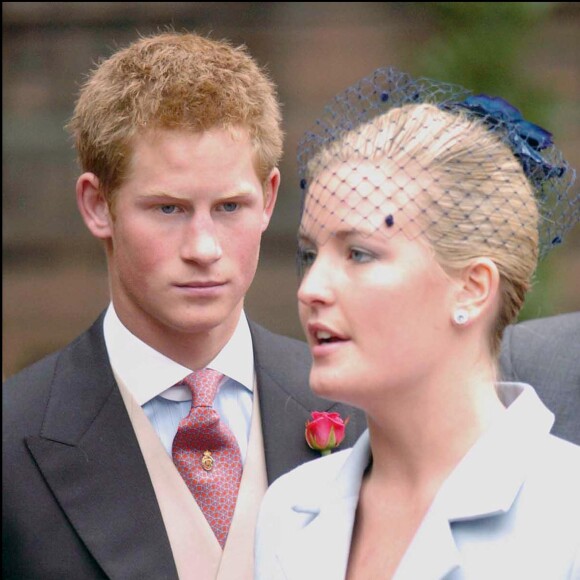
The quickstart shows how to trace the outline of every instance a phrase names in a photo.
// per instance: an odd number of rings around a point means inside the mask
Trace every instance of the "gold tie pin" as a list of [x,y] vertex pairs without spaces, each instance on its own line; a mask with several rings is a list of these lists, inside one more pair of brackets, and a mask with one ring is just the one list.
[[201,460],[201,464],[204,470],[209,471],[213,469],[214,464],[214,460],[211,454],[211,451],[207,450],[206,450],[203,455],[203,456]]

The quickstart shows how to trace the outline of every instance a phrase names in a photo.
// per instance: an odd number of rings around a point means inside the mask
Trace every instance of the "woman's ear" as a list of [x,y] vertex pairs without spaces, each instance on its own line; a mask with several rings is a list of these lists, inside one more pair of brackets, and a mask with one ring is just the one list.
[[89,231],[97,238],[104,240],[112,237],[112,220],[108,204],[101,191],[99,180],[93,173],[85,172],[77,179],[76,190],[77,204],[82,217]]
[[455,310],[452,314],[453,321],[459,325],[465,325],[488,312],[495,312],[500,283],[500,276],[496,264],[490,258],[478,258],[470,263],[462,272],[460,279],[460,284],[455,303]]

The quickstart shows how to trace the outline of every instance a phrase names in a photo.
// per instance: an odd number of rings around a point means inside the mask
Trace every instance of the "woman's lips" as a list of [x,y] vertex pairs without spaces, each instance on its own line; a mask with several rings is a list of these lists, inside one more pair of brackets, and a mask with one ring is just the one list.
[[308,332],[310,339],[310,345],[313,356],[318,357],[330,354],[342,347],[349,339],[345,336],[339,333],[328,326],[317,322],[308,324]]

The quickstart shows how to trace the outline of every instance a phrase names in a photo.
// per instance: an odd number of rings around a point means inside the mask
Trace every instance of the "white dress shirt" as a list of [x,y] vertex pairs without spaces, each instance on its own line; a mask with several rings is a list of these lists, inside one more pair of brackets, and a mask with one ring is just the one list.
[[[161,440],[167,452],[171,456],[172,443],[180,421],[189,414],[191,406],[191,393],[186,386],[174,386],[192,371],[153,349],[134,335],[121,323],[111,302],[105,315],[103,327],[106,346],[111,366],[115,374],[120,378],[143,409]],[[237,326],[231,338],[218,355],[206,366],[226,375],[214,400],[214,408],[233,433],[240,447],[241,457],[245,462],[251,423],[254,381],[253,347],[248,322],[243,311]]]

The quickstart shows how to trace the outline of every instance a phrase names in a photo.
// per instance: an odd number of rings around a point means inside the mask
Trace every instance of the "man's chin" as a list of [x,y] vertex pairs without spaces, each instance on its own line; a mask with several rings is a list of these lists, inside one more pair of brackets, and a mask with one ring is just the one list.
[[201,308],[194,311],[189,311],[182,314],[173,314],[171,317],[171,326],[177,331],[186,334],[195,334],[206,333],[221,329],[225,332],[233,332],[239,319],[239,312],[226,309],[205,309]]
[[173,324],[172,327],[176,332],[186,335],[208,334],[224,325],[224,320],[219,318],[198,318],[193,320],[182,320]]

